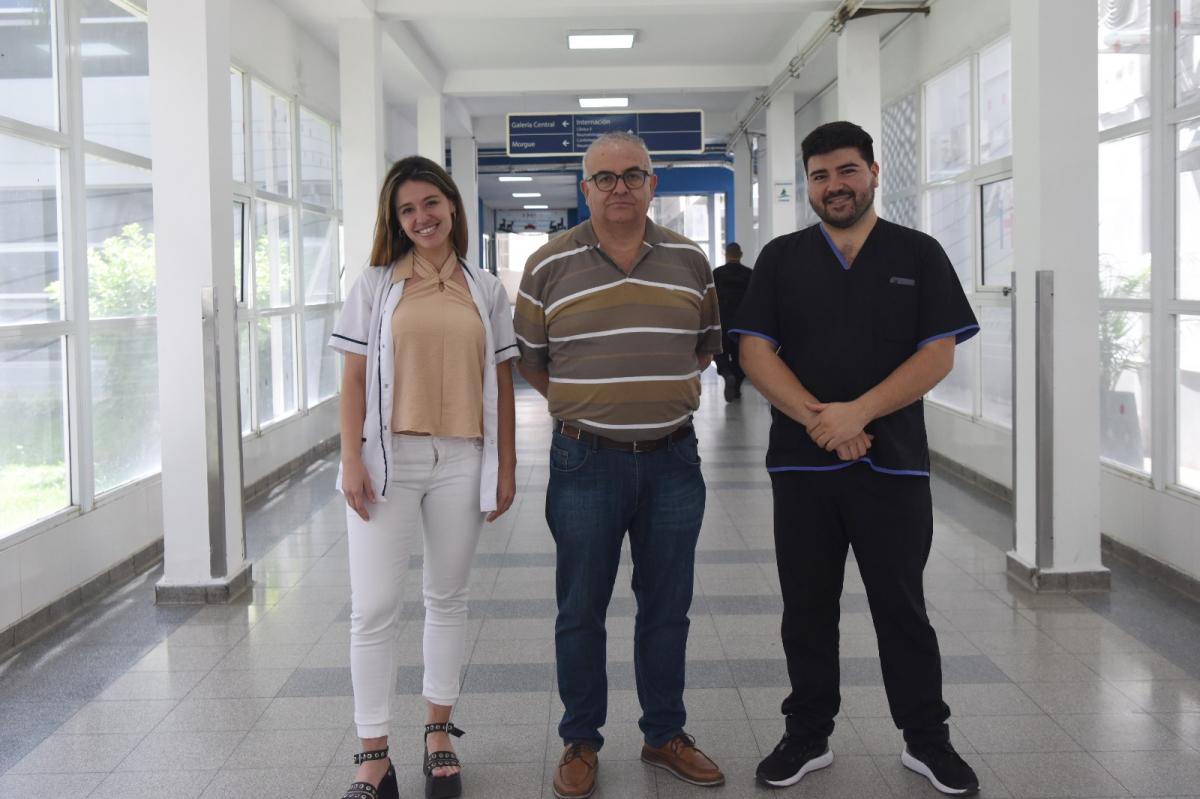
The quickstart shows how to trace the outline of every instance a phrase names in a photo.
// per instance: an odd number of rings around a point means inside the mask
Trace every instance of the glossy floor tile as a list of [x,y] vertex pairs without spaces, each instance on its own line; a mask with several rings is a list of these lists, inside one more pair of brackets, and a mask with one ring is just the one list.
[[[254,560],[255,588],[231,606],[158,608],[153,603],[154,572],[134,581],[0,663],[0,798],[45,795],[85,797],[340,797],[353,773],[354,738],[349,660],[349,591],[343,502],[333,489],[334,458],[308,468],[247,508],[247,550]],[[934,477],[935,540],[925,577],[930,618],[940,637],[953,743],[981,775],[984,797],[1200,796],[1200,613],[1195,604],[1115,564],[1112,593],[1072,596],[1030,594],[1005,580],[1005,554],[1011,522],[1005,505],[948,479]],[[778,633],[781,604],[773,547],[770,482],[762,466],[769,422],[768,406],[752,389],[737,403],[725,404],[711,370],[696,422],[709,492],[699,547],[688,659],[688,729],[727,772],[723,789],[698,789],[641,763],[631,635],[635,610],[626,551],[608,615],[610,703],[597,797],[765,796],[752,780],[755,766],[783,731],[778,709],[789,684]],[[483,532],[474,566],[463,693],[454,718],[469,733],[458,742],[467,797],[549,797],[553,765],[560,751],[554,656],[554,548],[543,519],[550,429],[542,399],[525,386],[518,394],[518,497],[510,512]],[[898,763],[903,738],[890,719],[864,587],[851,560],[842,603],[842,707],[831,743],[836,762],[785,793],[805,797],[935,797],[932,787]],[[405,578],[392,742],[403,797],[421,796],[421,648],[420,557],[413,558]]]

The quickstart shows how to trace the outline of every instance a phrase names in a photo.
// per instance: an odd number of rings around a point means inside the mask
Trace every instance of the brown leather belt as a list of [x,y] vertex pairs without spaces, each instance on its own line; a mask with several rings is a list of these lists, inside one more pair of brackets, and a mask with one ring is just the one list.
[[664,448],[671,442],[677,441],[693,434],[693,426],[689,424],[677,429],[668,435],[657,439],[634,441],[618,441],[588,432],[566,422],[556,420],[554,428],[555,432],[597,447],[637,453],[654,451]]

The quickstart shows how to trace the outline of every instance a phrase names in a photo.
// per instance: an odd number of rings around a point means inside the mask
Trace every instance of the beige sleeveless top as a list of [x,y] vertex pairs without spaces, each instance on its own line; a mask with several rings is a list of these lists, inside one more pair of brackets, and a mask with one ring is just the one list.
[[420,280],[408,280],[391,320],[395,369],[395,391],[390,428],[395,432],[420,433],[443,437],[479,438],[483,433],[483,371],[485,363],[485,331],[479,313],[468,289],[452,279],[459,262],[453,254],[440,268],[410,252],[396,266],[393,276],[394,283],[414,276]]

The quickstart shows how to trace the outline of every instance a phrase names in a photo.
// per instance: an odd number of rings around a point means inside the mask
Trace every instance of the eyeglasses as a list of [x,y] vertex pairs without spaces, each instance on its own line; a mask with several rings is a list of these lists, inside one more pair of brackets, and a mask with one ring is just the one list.
[[604,192],[612,191],[616,186],[618,179],[622,181],[627,189],[634,190],[641,188],[651,174],[647,171],[639,168],[632,168],[620,174],[606,171],[598,172],[585,180],[592,182],[597,189]]

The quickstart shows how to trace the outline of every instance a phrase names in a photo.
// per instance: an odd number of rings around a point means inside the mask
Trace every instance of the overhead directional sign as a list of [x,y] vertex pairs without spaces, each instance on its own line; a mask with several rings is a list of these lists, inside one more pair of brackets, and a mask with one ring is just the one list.
[[511,113],[507,115],[507,151],[509,156],[582,155],[595,139],[607,132],[624,131],[639,135],[646,143],[651,153],[703,153],[703,112],[699,110],[682,111],[629,112],[612,114],[594,113],[533,114]]

